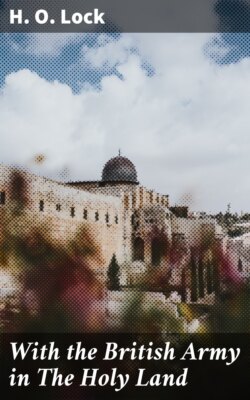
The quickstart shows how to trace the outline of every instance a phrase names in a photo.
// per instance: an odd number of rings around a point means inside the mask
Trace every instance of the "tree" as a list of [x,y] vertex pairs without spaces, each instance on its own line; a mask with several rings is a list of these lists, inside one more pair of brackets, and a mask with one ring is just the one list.
[[120,268],[118,262],[117,262],[115,254],[113,254],[108,270],[107,274],[108,278],[108,288],[111,290],[120,290],[120,283],[119,279],[120,273]]

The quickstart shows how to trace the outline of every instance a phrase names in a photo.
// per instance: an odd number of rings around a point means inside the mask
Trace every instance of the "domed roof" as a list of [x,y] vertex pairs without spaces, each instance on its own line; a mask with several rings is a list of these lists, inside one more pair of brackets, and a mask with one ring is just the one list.
[[109,182],[117,182],[121,181],[126,182],[137,183],[137,174],[136,169],[134,165],[128,158],[124,157],[119,154],[119,155],[115,157],[110,159],[105,165],[102,172],[102,181]]

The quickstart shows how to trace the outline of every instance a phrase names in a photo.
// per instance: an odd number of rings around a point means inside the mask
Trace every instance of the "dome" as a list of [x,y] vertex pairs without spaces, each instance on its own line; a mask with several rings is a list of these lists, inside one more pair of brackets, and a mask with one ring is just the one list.
[[110,159],[105,165],[102,172],[102,181],[107,182],[118,182],[122,181],[125,182],[137,183],[137,174],[136,169],[133,163],[127,158],[120,155]]

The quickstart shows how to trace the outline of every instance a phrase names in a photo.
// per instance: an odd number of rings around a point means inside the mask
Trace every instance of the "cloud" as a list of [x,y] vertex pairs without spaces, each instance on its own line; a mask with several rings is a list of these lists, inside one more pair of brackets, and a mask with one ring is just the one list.
[[[192,192],[194,199],[193,208],[212,210],[223,210],[230,201],[233,209],[248,210],[248,200],[250,184],[246,178],[249,167],[249,132],[250,118],[249,107],[250,59],[245,59],[236,64],[222,66],[214,64],[204,53],[204,47],[212,35],[150,34],[140,34],[122,38],[115,42],[104,42],[98,51],[90,49],[89,58],[98,69],[107,62],[115,63],[120,79],[115,75],[103,76],[99,91],[89,85],[76,95],[66,84],[47,81],[29,70],[22,70],[8,75],[0,95],[1,142],[0,157],[4,162],[24,164],[36,170],[30,163],[34,155],[42,153],[47,156],[45,165],[39,166],[40,173],[56,177],[62,169],[69,168],[73,179],[99,179],[103,165],[108,158],[117,154],[119,148],[136,164],[139,178],[142,184],[169,195],[173,204],[185,193]],[[151,78],[141,66],[143,58],[155,68],[155,73]],[[137,53],[126,52],[129,46],[139,49]],[[116,52],[112,57],[110,47]]]
[[14,50],[18,53],[26,53],[26,54],[38,57],[55,57],[59,56],[62,51],[65,47],[70,45],[74,45],[80,42],[84,39],[86,35],[82,33],[30,33],[28,34],[17,35],[9,34],[7,36],[9,41],[13,50]]
[[122,35],[118,39],[106,34],[100,34],[96,43],[95,46],[90,47],[85,44],[82,48],[80,58],[80,60],[84,60],[84,62],[88,62],[92,68],[99,69],[111,69],[118,65],[127,62],[128,58],[131,53],[131,49],[133,46],[133,40],[131,36],[127,35]]

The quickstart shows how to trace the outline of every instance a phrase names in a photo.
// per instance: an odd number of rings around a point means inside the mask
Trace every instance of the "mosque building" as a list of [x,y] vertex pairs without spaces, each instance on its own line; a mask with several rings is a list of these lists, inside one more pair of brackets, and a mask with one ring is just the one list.
[[[223,242],[223,232],[215,220],[194,219],[188,218],[188,211],[187,207],[170,206],[168,194],[162,194],[142,186],[139,182],[135,165],[127,158],[120,154],[110,159],[103,167],[101,179],[94,181],[58,182],[26,172],[25,175],[29,184],[30,201],[26,211],[34,220],[39,221],[46,219],[56,238],[66,238],[75,233],[79,227],[87,226],[93,233],[103,255],[102,263],[97,260],[92,267],[98,276],[105,281],[107,276],[107,270],[113,255],[115,255],[118,263],[126,272],[121,279],[125,286],[128,281],[136,270],[156,269],[161,267],[165,262],[166,247],[162,242],[170,244],[175,240],[185,242],[190,249],[197,241],[201,231],[214,235],[219,241]],[[8,184],[13,168],[0,164],[0,209],[8,206],[10,193]]]

